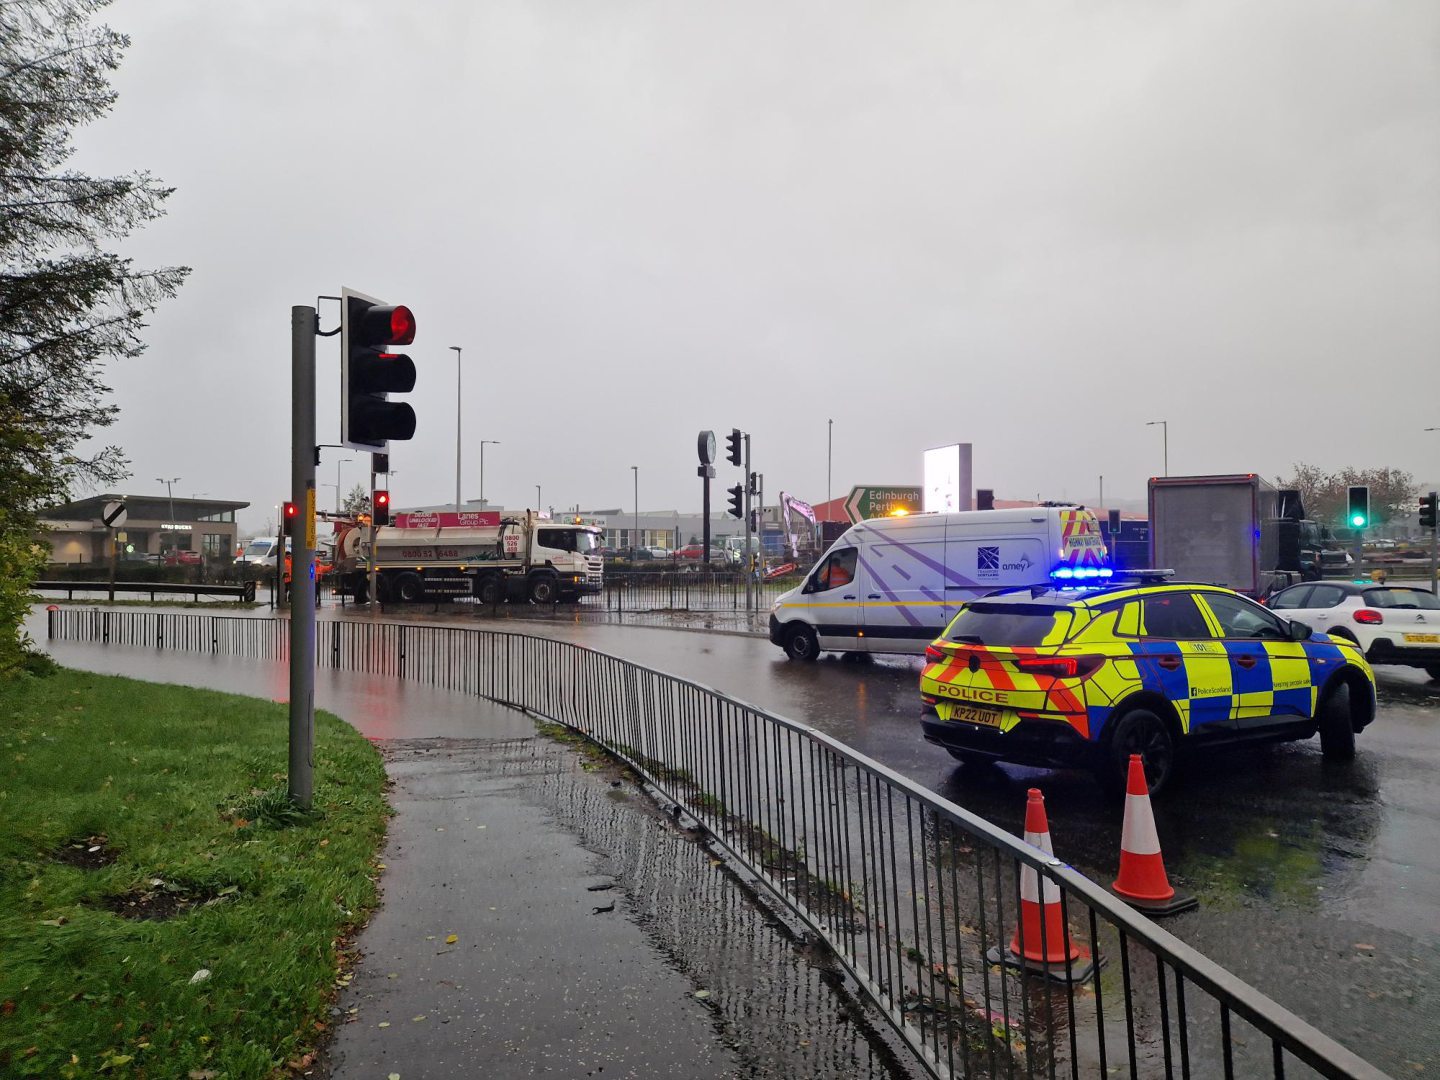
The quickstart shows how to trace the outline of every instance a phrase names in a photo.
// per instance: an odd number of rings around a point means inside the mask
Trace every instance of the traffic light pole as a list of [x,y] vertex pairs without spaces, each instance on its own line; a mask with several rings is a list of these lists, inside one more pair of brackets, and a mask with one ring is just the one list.
[[744,472],[743,477],[745,540],[744,568],[746,584],[746,609],[748,613],[755,611],[752,539],[751,498],[751,468],[750,435],[746,433],[743,437],[744,451]]
[[313,792],[314,698],[316,599],[314,574],[316,432],[315,367],[317,320],[315,307],[293,306],[292,317],[292,499],[300,511],[301,520],[295,522],[292,550],[289,693],[289,747],[288,792],[290,800],[304,810],[310,809]]
[[1440,596],[1440,577],[1436,576],[1440,568],[1440,539],[1440,521],[1437,521],[1437,492],[1432,491],[1421,497],[1419,517],[1421,528],[1431,528],[1430,564],[1429,569],[1429,590]]

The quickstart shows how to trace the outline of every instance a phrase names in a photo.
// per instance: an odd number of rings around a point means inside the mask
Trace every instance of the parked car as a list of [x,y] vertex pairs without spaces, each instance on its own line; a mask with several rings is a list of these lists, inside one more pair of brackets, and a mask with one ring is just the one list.
[[201,565],[203,560],[200,552],[186,549],[172,549],[164,553],[163,560],[165,566],[178,566]]
[[[676,550],[672,557],[678,561],[699,562],[706,562],[703,544],[690,544]],[[710,562],[714,564],[723,564],[728,562],[728,555],[713,541],[710,548]]]
[[1334,637],[1344,638],[1358,644],[1371,664],[1393,664],[1423,668],[1433,679],[1440,679],[1440,598],[1424,588],[1331,581],[1296,585],[1276,593],[1267,600],[1267,606],[1288,618],[1297,619]]
[[923,736],[963,761],[1004,761],[1046,767],[1089,767],[1111,791],[1123,791],[1130,755],[1141,754],[1151,791],[1163,790],[1182,756],[1198,748],[1240,743],[1307,739],[1319,733],[1322,755],[1335,761],[1353,758],[1356,736],[1376,715],[1375,677],[1354,643],[1281,617],[1244,596],[1222,587],[1190,584],[1138,585],[1130,583],[1088,588],[1025,586],[969,601],[928,648],[920,682]]
[[672,556],[672,552],[667,548],[655,546],[651,546],[646,548],[652,558],[658,560],[668,559]]

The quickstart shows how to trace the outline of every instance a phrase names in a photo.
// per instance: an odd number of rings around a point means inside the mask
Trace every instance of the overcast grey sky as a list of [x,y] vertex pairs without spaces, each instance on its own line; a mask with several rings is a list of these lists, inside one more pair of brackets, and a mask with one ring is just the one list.
[[[454,498],[456,344],[464,347],[465,497],[479,496],[478,440],[486,438],[486,497],[512,506],[549,505],[632,506],[632,465],[639,465],[641,509],[699,509],[695,432],[749,430],[767,491],[825,498],[827,419],[834,418],[834,495],[857,483],[919,483],[922,450],[955,440],[975,443],[975,482],[1007,497],[1095,498],[1102,473],[1108,495],[1138,497],[1161,466],[1160,418],[1169,421],[1171,473],[1287,470],[1290,464],[1394,466],[1439,479],[1440,356],[1440,6],[1426,1],[836,2],[245,0],[118,0],[104,21],[133,36],[114,114],[82,132],[78,165],[99,172],[148,168],[177,189],[167,216],[124,246],[139,264],[189,263],[193,278],[153,319],[148,354],[107,372],[124,413],[109,433],[133,458],[132,491],[158,490],[154,476],[182,476],[174,492],[251,500],[244,524],[260,525],[288,485],[289,309],[346,285],[414,308],[418,437],[393,449],[397,504]],[[338,441],[338,343],[319,341],[320,440]],[[336,451],[327,451],[318,481],[334,484]],[[359,460],[343,467],[345,488],[365,476]]]

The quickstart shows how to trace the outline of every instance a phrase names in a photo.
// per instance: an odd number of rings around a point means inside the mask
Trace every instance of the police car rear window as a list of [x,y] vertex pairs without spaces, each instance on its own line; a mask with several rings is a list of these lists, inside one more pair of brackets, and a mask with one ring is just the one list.
[[1048,637],[1053,641],[1063,640],[1072,622],[1072,614],[1068,608],[1045,605],[973,602],[962,609],[947,631],[946,639],[959,643],[1006,647],[1028,647],[1041,645]]
[[1405,608],[1435,610],[1440,609],[1440,599],[1430,592],[1425,590],[1408,588],[1386,588],[1366,591],[1364,597],[1366,605],[1375,608]]

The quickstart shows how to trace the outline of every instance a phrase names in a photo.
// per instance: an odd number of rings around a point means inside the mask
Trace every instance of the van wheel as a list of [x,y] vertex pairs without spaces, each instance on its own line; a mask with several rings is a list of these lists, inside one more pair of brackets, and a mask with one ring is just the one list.
[[401,602],[410,603],[420,602],[424,597],[424,582],[420,575],[414,572],[407,572],[398,576],[395,582],[394,589],[396,595]]
[[540,574],[531,579],[529,585],[529,597],[532,603],[539,605],[546,605],[555,603],[558,598],[558,584],[553,576],[546,574]]
[[803,662],[814,662],[818,657],[820,651],[817,637],[813,629],[803,624],[789,630],[784,640],[784,648],[787,655],[791,660]]
[[1127,786],[1130,755],[1137,754],[1142,756],[1149,794],[1157,794],[1169,783],[1175,771],[1176,757],[1175,741],[1169,725],[1163,717],[1145,707],[1136,707],[1127,711],[1114,722],[1104,749],[1104,758],[1098,770],[1101,783],[1113,794],[1124,794]]
[[479,603],[486,606],[493,606],[498,604],[502,597],[502,588],[500,578],[492,574],[481,578],[475,587],[474,594]]
[[1316,712],[1323,758],[1332,761],[1349,761],[1355,756],[1355,732],[1351,715],[1349,686],[1341,683],[1328,693]]

